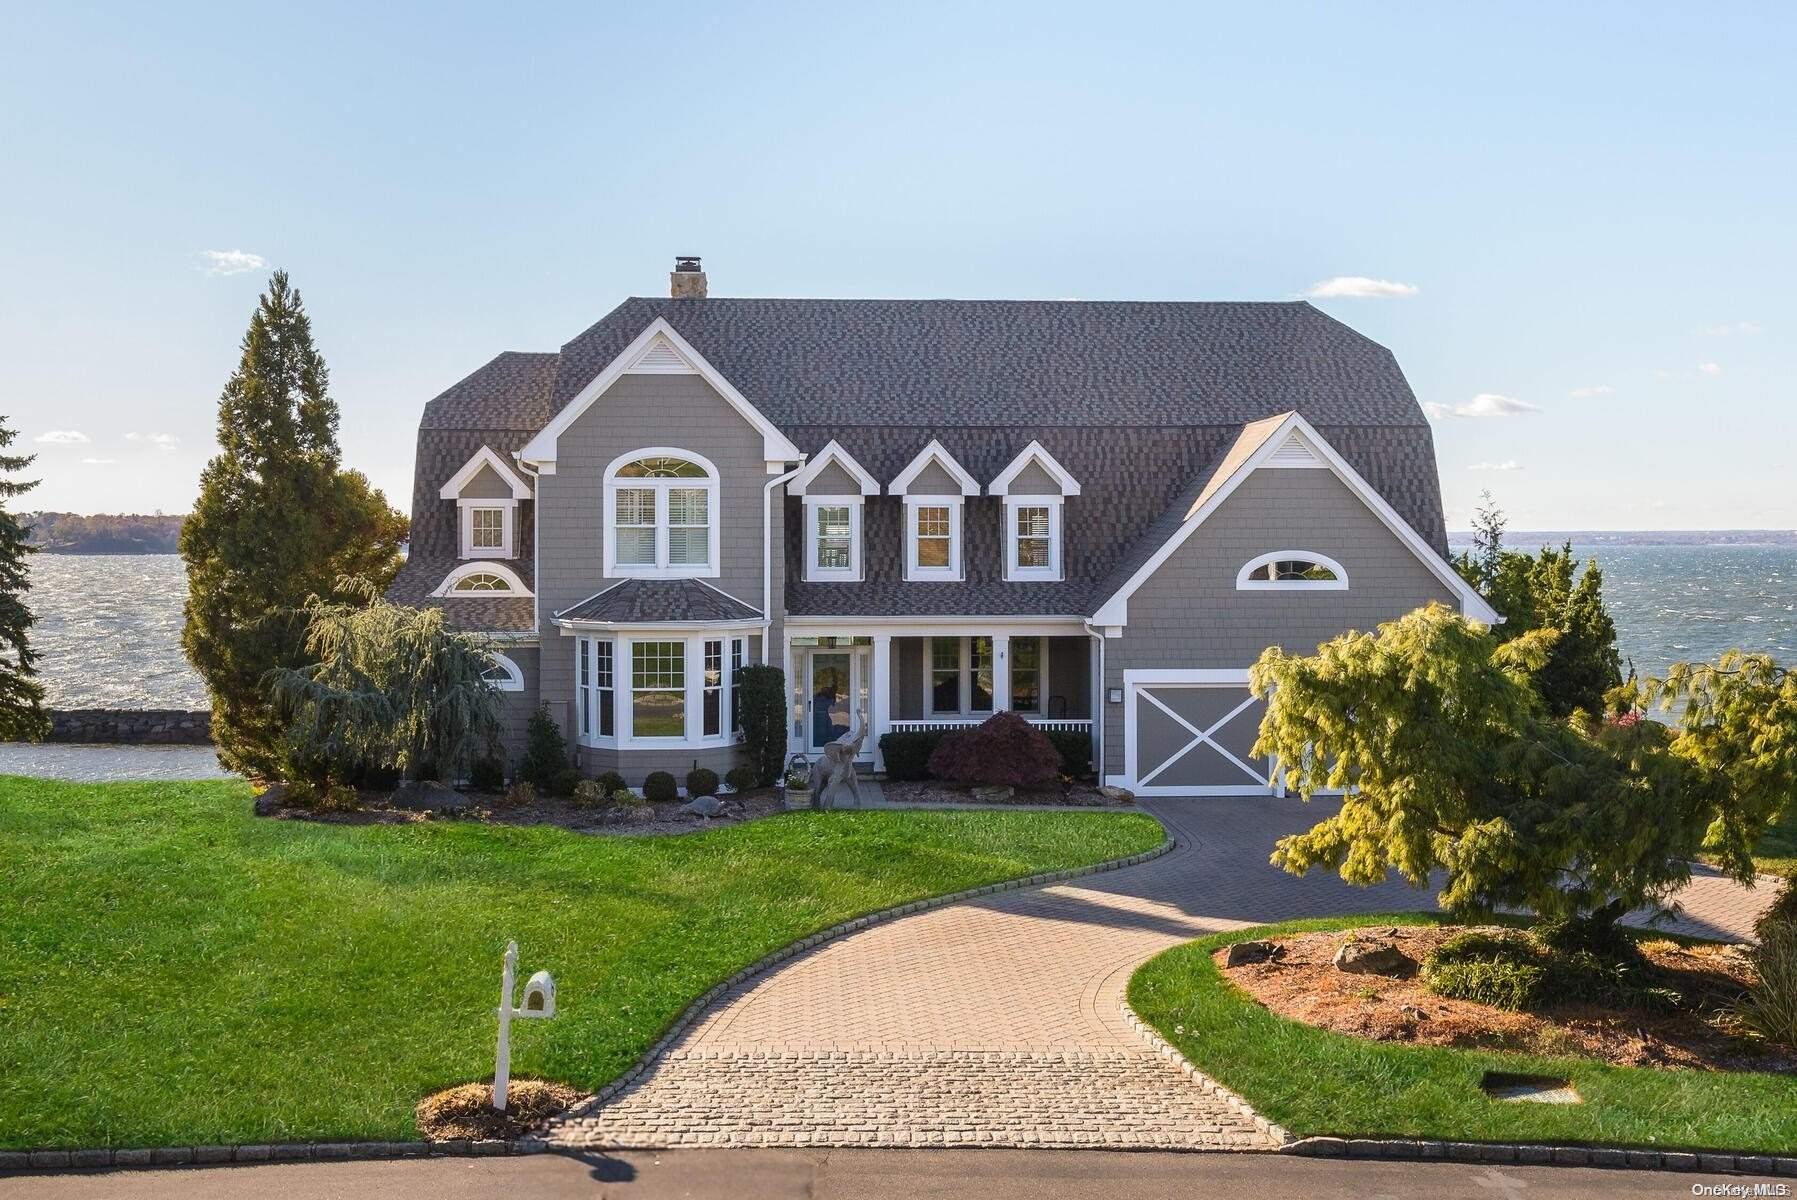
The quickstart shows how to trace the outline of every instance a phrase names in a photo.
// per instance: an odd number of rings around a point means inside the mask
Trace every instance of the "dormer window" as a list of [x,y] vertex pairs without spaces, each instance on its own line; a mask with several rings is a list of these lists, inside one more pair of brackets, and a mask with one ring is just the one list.
[[1238,573],[1236,584],[1237,590],[1348,590],[1348,577],[1344,568],[1333,559],[1314,552],[1302,551],[1278,551],[1256,557],[1243,566]]
[[1004,499],[1004,578],[1014,581],[1058,581],[1064,578],[1063,557],[1063,509],[1065,497],[1080,495],[1081,485],[1038,441],[1032,441],[990,482],[988,493]]
[[905,579],[915,581],[957,581],[963,578],[962,537],[964,498],[980,494],[979,483],[936,441],[932,440],[888,486],[889,493],[904,497],[905,521]]
[[862,521],[865,496],[880,494],[879,483],[842,447],[833,440],[811,457],[788,485],[788,494],[803,498],[805,547],[804,578],[817,581],[859,581],[862,577]]
[[523,580],[512,568],[499,561],[474,561],[461,564],[450,571],[443,581],[432,593],[433,597],[457,597],[476,598],[502,596],[530,597],[532,593]]
[[508,559],[518,557],[517,532],[519,505],[532,496],[531,484],[518,469],[490,447],[483,445],[440,489],[440,498],[455,501],[458,507],[459,557],[466,559]]
[[714,466],[702,457],[683,450],[655,448],[635,451],[611,462],[604,476],[604,562],[607,576],[678,578],[715,577],[719,574],[718,474]]

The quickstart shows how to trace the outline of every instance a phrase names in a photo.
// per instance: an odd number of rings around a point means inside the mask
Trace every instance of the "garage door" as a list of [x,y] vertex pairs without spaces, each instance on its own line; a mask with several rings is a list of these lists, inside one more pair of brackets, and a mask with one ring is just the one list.
[[1187,673],[1156,671],[1147,679],[1126,679],[1126,758],[1134,792],[1148,796],[1270,794],[1267,760],[1251,754],[1265,705],[1250,694],[1243,672],[1196,671]]

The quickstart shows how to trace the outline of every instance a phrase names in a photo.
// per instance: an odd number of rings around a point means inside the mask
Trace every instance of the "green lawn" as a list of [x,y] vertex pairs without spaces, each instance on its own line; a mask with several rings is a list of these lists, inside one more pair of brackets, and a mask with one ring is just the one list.
[[1755,859],[1761,870],[1776,874],[1797,875],[1797,805],[1792,805],[1789,812],[1770,827],[1755,849]]
[[[1410,1137],[1453,1140],[1625,1144],[1671,1149],[1723,1149],[1789,1152],[1797,1143],[1797,1079],[1766,1074],[1722,1073],[1611,1067],[1591,1060],[1378,1043],[1328,1032],[1276,1017],[1223,979],[1209,955],[1218,945],[1290,931],[1433,922],[1435,915],[1410,913],[1296,922],[1215,936],[1169,950],[1141,967],[1131,979],[1128,998],[1138,1014],[1206,1072],[1297,1136]],[[1586,1102],[1574,1107],[1489,1100],[1477,1087],[1486,1069],[1569,1077]]]
[[1161,843],[1161,827],[1144,814],[1005,812],[798,813],[681,837],[628,839],[451,822],[354,827],[254,819],[248,786],[232,783],[75,785],[0,776],[0,1147],[408,1138],[416,1099],[434,1089],[491,1075],[500,957],[507,937],[520,940],[522,973],[547,968],[557,976],[559,1017],[514,1025],[514,1072],[596,1088],[621,1073],[692,999],[729,974],[786,943],[861,913],[940,893],[1141,852]]

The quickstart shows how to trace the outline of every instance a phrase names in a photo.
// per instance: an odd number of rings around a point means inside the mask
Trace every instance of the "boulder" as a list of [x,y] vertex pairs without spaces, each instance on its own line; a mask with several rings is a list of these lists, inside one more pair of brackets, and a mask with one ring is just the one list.
[[1391,943],[1351,941],[1343,944],[1334,956],[1334,967],[1346,973],[1387,976],[1401,976],[1415,969],[1416,962]]
[[1283,948],[1269,941],[1247,941],[1231,944],[1226,952],[1225,967],[1233,967],[1275,960],[1283,956]]
[[1109,801],[1117,803],[1133,803],[1135,796],[1129,789],[1104,784],[1097,789],[1099,795]]
[[972,789],[971,794],[975,802],[993,804],[1010,802],[1015,795],[1015,788],[1008,786],[977,786]]
[[722,811],[722,802],[715,796],[708,795],[696,797],[681,806],[677,811],[682,814],[710,818],[718,816]]

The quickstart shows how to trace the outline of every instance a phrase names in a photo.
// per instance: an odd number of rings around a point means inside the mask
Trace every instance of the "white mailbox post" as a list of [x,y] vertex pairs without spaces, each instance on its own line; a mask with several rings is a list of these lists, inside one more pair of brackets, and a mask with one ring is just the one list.
[[513,996],[518,948],[516,941],[509,941],[504,957],[501,1000],[498,1010],[498,1037],[496,1067],[493,1089],[493,1108],[503,1112],[507,1105],[510,1059],[509,1033],[512,1018],[549,1018],[555,1016],[555,983],[548,971],[537,971],[526,981],[522,1007],[513,1008]]

